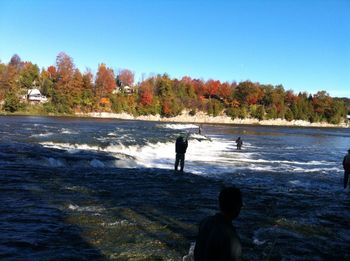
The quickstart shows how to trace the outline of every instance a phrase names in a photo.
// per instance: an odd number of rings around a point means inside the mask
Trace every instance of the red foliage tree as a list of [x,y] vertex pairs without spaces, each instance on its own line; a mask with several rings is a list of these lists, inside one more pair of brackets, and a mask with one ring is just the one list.
[[143,106],[147,106],[152,104],[153,100],[153,92],[151,83],[148,81],[144,81],[146,82],[142,82],[142,83],[139,90],[140,94],[140,102]]
[[167,117],[171,116],[172,111],[171,108],[171,101],[167,100],[169,99],[164,99],[162,102],[162,114]]
[[218,91],[221,84],[220,81],[216,80],[216,81],[211,79],[207,81],[205,85],[206,87],[206,91],[209,96],[218,95]]
[[118,77],[119,81],[121,81],[123,86],[132,86],[134,82],[134,73],[127,69],[123,69],[119,71]]
[[185,83],[186,84],[192,84],[192,80],[191,77],[187,76],[183,76],[181,80],[181,82]]
[[49,78],[54,79],[58,78],[57,77],[57,71],[55,66],[49,66],[47,69],[48,74]]
[[221,85],[219,88],[218,92],[219,96],[225,99],[231,98],[230,97],[232,94],[232,89],[230,84],[226,82],[222,84]]
[[203,96],[205,92],[205,87],[203,81],[198,79],[194,79],[193,81],[192,79],[192,84],[196,93],[199,98]]
[[285,95],[285,104],[288,106],[290,106],[295,103],[295,102],[297,98],[296,94],[295,96],[292,90],[288,90]]

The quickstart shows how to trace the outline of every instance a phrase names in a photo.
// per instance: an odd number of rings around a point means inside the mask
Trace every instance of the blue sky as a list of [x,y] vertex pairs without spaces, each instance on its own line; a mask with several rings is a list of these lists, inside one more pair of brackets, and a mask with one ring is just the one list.
[[350,0],[287,0],[283,1],[273,0],[210,1],[184,0],[152,0],[78,1],[0,0],[0,60],[7,63],[12,55],[16,53],[24,60],[32,61],[42,67],[54,64],[57,54],[62,50],[73,58],[76,66],[84,72],[87,66],[95,72],[99,63],[104,62],[116,71],[121,68],[128,68],[136,73],[136,80],[140,80],[142,73],[146,76],[158,73],[167,73],[172,77],[180,78],[185,75],[206,80],[211,78],[223,81],[236,81],[249,80],[262,83],[281,84],[287,89],[312,93],[321,90],[326,90],[333,96],[350,97]]

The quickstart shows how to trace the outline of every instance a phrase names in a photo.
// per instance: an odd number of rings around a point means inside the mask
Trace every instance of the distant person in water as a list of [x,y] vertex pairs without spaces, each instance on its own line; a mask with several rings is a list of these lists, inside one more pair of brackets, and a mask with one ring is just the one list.
[[185,160],[185,154],[188,146],[188,142],[187,137],[185,139],[182,135],[177,138],[175,146],[176,156],[175,165],[175,169],[177,172],[179,163],[180,163],[180,171],[183,172]]
[[199,230],[194,251],[194,261],[234,261],[241,260],[242,251],[240,239],[232,223],[233,220],[238,217],[242,206],[242,198],[240,190],[234,187],[229,187],[222,190],[219,195],[219,202],[220,212],[212,216],[206,218],[199,224]]
[[238,137],[235,142],[236,142],[237,148],[237,150],[241,150],[242,144],[243,146],[243,142],[241,138],[242,137]]
[[349,149],[347,154],[344,156],[343,160],[344,176],[344,190],[348,185],[349,178],[350,172],[350,149]]
[[201,135],[202,133],[202,125],[199,125],[198,134]]

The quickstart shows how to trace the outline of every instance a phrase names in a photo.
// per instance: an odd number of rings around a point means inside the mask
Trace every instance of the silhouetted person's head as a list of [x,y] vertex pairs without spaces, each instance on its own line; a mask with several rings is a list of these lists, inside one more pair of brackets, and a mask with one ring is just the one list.
[[240,189],[233,187],[227,187],[223,189],[222,189],[219,195],[219,205],[221,213],[228,219],[231,220],[235,219],[239,214],[242,206],[242,198],[241,194]]

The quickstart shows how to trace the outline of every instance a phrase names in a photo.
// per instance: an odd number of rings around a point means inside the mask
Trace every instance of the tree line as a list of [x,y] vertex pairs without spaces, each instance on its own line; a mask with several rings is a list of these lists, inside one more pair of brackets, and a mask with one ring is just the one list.
[[303,120],[313,122],[325,121],[329,123],[338,124],[343,120],[350,109],[349,100],[333,98],[325,91],[320,91],[313,95],[303,92],[295,93],[291,90],[285,90],[282,85],[261,84],[249,81],[238,82],[222,82],[211,79],[206,81],[185,76],[181,79],[171,78],[166,74],[151,76],[137,83],[134,83],[134,73],[127,69],[120,70],[116,73],[105,64],[100,63],[95,76],[89,69],[82,73],[75,65],[72,58],[61,51],[57,56],[55,65],[40,69],[37,65],[27,61],[22,61],[18,55],[14,55],[7,64],[0,62],[0,98],[1,110],[11,112],[30,110],[31,105],[21,99],[29,89],[38,88],[49,100],[39,108],[45,113],[57,113],[72,114],[78,112],[91,112],[102,111],[119,113],[124,112],[134,115],[154,115],[159,114],[164,117],[171,117],[179,115],[183,110],[187,110],[192,116],[201,111],[213,116],[226,115],[235,118],[256,118],[260,120],[269,119]]

